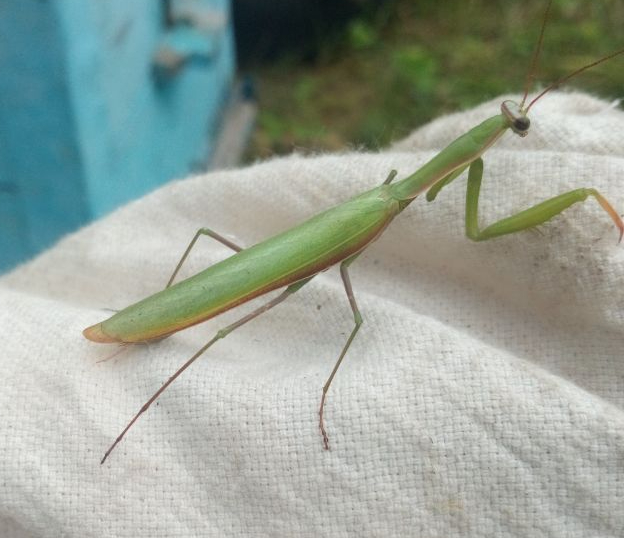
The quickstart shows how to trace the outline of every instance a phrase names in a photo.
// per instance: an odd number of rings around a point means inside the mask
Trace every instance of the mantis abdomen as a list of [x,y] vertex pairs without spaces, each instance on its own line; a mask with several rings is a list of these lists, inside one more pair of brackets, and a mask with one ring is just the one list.
[[360,251],[376,238],[399,211],[399,203],[390,196],[389,186],[382,185],[305,221],[299,225],[239,252],[193,276],[125,308],[108,319],[84,330],[84,335],[95,342],[123,343],[145,342],[154,339],[158,339],[211,318],[242,303],[281,287],[286,286],[312,276]]

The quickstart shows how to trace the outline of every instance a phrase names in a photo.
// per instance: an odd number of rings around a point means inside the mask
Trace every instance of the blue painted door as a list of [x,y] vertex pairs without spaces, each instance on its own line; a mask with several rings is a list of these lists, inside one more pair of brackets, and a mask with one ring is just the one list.
[[30,0],[5,0],[0,3],[0,205],[0,270],[6,269],[44,249],[66,233],[173,178],[201,168],[209,159],[220,122],[222,109],[230,91],[235,64],[229,0],[56,0],[45,2]]

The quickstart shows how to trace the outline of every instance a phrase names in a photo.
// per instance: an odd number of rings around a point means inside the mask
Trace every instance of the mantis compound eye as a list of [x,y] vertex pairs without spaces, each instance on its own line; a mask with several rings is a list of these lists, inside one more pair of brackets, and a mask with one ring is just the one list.
[[516,133],[524,136],[528,134],[528,130],[530,126],[530,120],[526,116],[522,116],[515,119],[512,124],[512,130]]

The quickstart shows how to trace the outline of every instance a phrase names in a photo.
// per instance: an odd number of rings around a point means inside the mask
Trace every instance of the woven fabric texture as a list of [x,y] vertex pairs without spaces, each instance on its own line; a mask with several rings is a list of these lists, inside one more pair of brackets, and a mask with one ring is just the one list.
[[[498,111],[502,97],[474,109],[438,119],[383,152],[284,157],[241,169],[201,175],[172,183],[65,238],[47,252],[0,279],[0,367],[3,377],[0,399],[0,537],[188,537],[193,536],[340,537],[624,536],[624,248],[610,219],[590,197],[538,229],[479,243],[470,242],[464,235],[465,176],[444,189],[433,204],[417,199],[351,267],[351,281],[365,321],[330,391],[325,415],[332,450],[324,452],[316,422],[321,389],[354,322],[337,269],[322,273],[284,303],[220,341],[174,383],[134,427],[103,466],[98,461],[128,420],[166,379],[220,328],[266,300],[268,296],[155,344],[133,347],[102,363],[116,348],[86,341],[81,329],[162,288],[190,238],[201,225],[210,227],[246,247],[383,181],[393,167],[404,178],[462,133]],[[624,113],[614,105],[579,93],[553,93],[534,106],[531,132],[524,140],[509,133],[486,154],[480,220],[487,224],[556,194],[578,187],[597,187],[620,211],[624,210]],[[187,276],[230,254],[225,247],[203,237],[182,272]]]

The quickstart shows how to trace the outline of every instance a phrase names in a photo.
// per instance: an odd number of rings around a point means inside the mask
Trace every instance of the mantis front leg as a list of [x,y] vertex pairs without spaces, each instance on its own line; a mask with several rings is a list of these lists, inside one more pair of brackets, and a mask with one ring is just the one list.
[[611,218],[620,231],[619,241],[624,233],[624,223],[612,206],[595,188],[579,188],[556,196],[511,216],[500,220],[480,230],[478,224],[478,210],[479,196],[483,172],[483,160],[478,158],[470,164],[467,188],[465,226],[467,236],[474,241],[480,241],[528,229],[548,221],[575,203],[584,201],[590,196],[594,197]]

